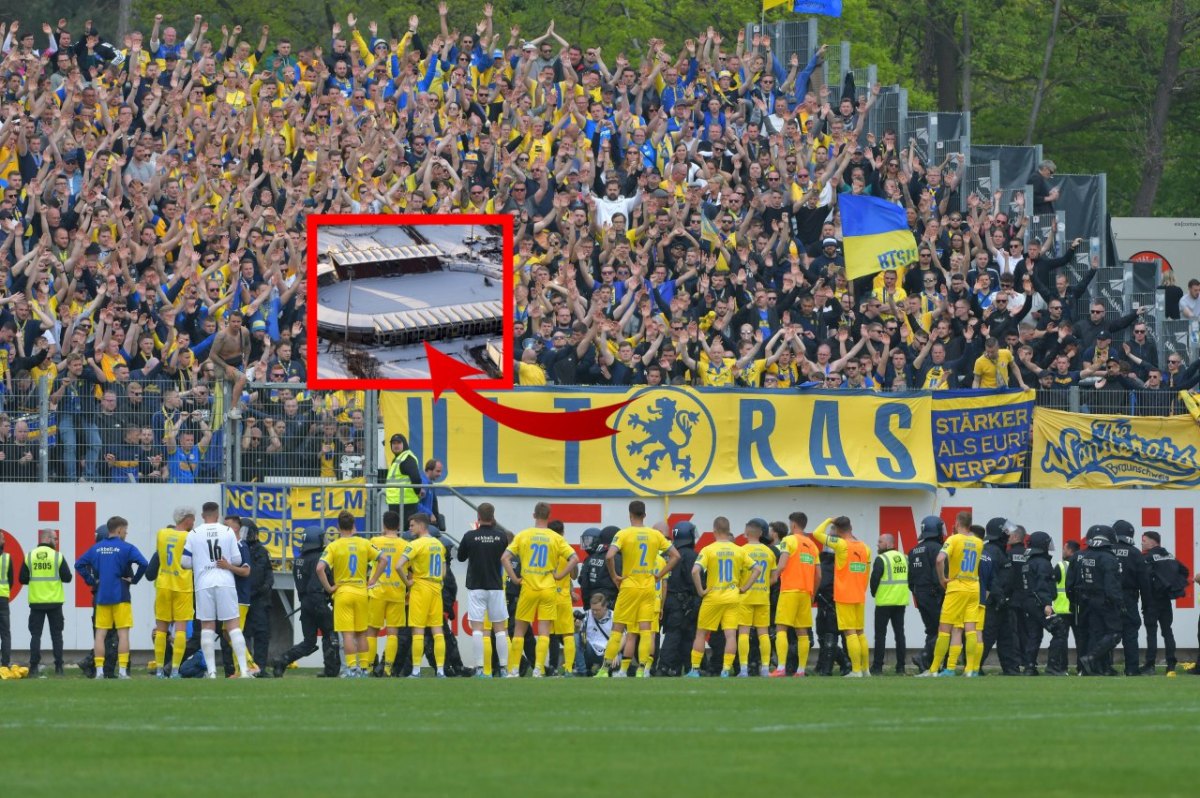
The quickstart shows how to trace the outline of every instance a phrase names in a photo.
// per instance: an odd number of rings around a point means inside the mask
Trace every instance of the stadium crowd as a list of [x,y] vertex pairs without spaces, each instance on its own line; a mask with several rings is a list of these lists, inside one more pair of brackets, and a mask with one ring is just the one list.
[[[1174,354],[1162,365],[1141,311],[1112,320],[1098,304],[1076,315],[1094,271],[1073,285],[1065,268],[1081,242],[1052,258],[1053,243],[1028,236],[1028,212],[1051,212],[1059,192],[1050,160],[1031,176],[1034,208],[1002,208],[995,197],[960,196],[961,159],[932,164],[893,131],[863,134],[880,87],[857,87],[849,74],[838,97],[827,88],[822,47],[807,61],[776,57],[768,37],[700,30],[676,50],[652,38],[638,61],[564,38],[552,24],[537,37],[498,26],[489,3],[472,31],[451,30],[444,2],[435,28],[413,16],[398,39],[350,15],[319,42],[298,42],[237,26],[216,31],[198,14],[185,34],[157,15],[148,35],[136,30],[115,43],[95,22],[43,24],[39,33],[12,21],[2,25],[0,123],[0,478],[36,480],[39,440],[53,438],[50,475],[64,480],[185,482],[217,480],[227,435],[239,436],[247,481],[269,473],[322,477],[362,473],[362,396],[306,391],[304,222],[313,213],[504,213],[516,216],[514,353],[519,384],[682,384],[790,388],[803,385],[884,390],[1030,386],[1046,403],[1064,407],[1066,387],[1095,387],[1088,409],[1156,415],[1173,409],[1177,393],[1200,383],[1200,366]],[[918,262],[851,283],[846,280],[837,198],[846,192],[872,195],[904,207],[919,251]],[[1200,282],[1172,294],[1181,315],[1200,313]]]

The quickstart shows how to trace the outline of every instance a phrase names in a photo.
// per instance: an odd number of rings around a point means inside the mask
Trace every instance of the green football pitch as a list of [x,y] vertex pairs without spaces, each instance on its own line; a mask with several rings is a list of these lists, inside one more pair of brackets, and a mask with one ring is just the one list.
[[157,681],[144,676],[99,684],[76,677],[0,683],[0,778],[5,796],[115,795],[343,795],[384,786],[417,796],[676,796],[907,795],[1181,795],[1194,793],[1195,737],[1200,728],[1200,677],[1138,678],[837,679],[413,680],[326,680],[294,673],[275,681]]

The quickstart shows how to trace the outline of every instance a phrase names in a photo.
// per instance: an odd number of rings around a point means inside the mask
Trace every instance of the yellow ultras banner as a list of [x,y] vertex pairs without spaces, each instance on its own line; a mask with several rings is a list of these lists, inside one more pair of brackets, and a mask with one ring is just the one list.
[[1031,488],[1107,488],[1120,487],[1195,488],[1200,482],[1200,429],[1190,416],[1151,417],[1095,416],[1036,408],[1034,414],[1034,445],[1032,457]]
[[486,489],[493,494],[614,495],[680,495],[761,487],[806,485],[935,489],[937,479],[931,443],[931,400],[927,395],[886,397],[867,392],[766,393],[667,387],[642,387],[631,389],[521,389],[484,395],[504,405],[530,411],[572,411],[630,401],[609,418],[617,433],[606,439],[565,443],[533,437],[499,425],[448,392],[436,403],[428,393],[386,393],[381,396],[386,436],[403,432],[420,459],[437,458],[445,464],[445,482],[468,489]]

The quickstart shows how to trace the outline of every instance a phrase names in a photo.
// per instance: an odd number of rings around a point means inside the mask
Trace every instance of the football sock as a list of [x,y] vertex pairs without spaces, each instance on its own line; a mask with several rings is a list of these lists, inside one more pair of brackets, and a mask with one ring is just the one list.
[[434,636],[433,640],[434,658],[435,664],[440,673],[445,664],[446,648],[446,644],[444,635],[439,634]]
[[472,643],[478,657],[479,666],[485,674],[491,674],[491,647],[488,642],[488,638],[481,629],[472,629]]
[[424,629],[413,631],[412,652],[412,671],[414,675],[419,675],[424,654],[425,642]]
[[869,671],[869,662],[870,648],[865,633],[861,632],[856,636],[859,638],[860,658],[859,670],[864,673]]
[[130,657],[129,653],[118,653],[118,662],[119,672],[123,674],[127,672]]
[[388,634],[385,641],[384,656],[385,674],[390,672],[395,661],[398,649],[398,636],[394,634]]
[[[507,632],[498,630],[495,634],[495,643],[497,656],[498,660],[502,667],[508,668],[509,652],[509,642]],[[490,653],[488,657],[489,667],[490,667],[491,658]]]
[[[809,655],[811,646],[811,642],[807,629],[798,629],[797,636],[798,671],[806,671],[806,665]],[[784,636],[786,646],[786,633]],[[781,665],[784,664],[781,657]]]
[[966,672],[977,672],[980,667],[981,646],[974,632],[967,633],[964,641],[966,654]]
[[[776,631],[775,640],[776,653],[778,660],[778,667],[782,669],[786,667],[789,652],[789,648],[788,636],[786,630]],[[802,662],[797,666],[802,670],[804,666]]]
[[172,662],[173,672],[178,670],[183,661],[187,645],[187,636],[186,632],[180,631],[176,631],[173,637]]
[[703,658],[703,651],[698,651],[693,648],[691,652],[691,668],[694,670],[700,668]]
[[94,658],[96,669],[98,674],[103,675],[103,671],[105,662],[105,657],[101,656]]
[[229,631],[229,637],[233,651],[241,673],[245,675],[249,673],[249,669],[247,659],[247,653],[245,640],[242,629],[238,628]]
[[605,649],[604,657],[605,663],[612,664],[615,662],[622,643],[621,635],[614,631],[610,636]]
[[508,669],[509,673],[519,673],[520,661],[524,647],[524,636],[513,636],[510,648],[510,655],[508,659]]
[[534,669],[541,671],[545,668],[549,652],[550,639],[548,635],[537,635],[536,640]]
[[573,672],[575,667],[576,651],[576,643],[574,634],[563,635],[562,650],[563,653],[561,667],[567,672]]
[[157,667],[160,671],[164,668],[165,663],[167,636],[166,631],[155,631],[153,634],[153,642],[154,656]]
[[726,651],[723,657],[723,670],[728,671],[732,669],[735,654],[726,650]]
[[649,630],[645,630],[639,635],[638,654],[638,659],[643,667],[649,668],[653,659],[655,637],[654,633]]
[[932,660],[929,666],[929,671],[936,673],[941,670],[942,664],[950,645],[950,633],[939,631],[936,642]]
[[759,635],[758,639],[760,658],[760,667],[769,667],[770,663],[771,645],[770,637],[765,633]]
[[957,645],[951,643],[949,650],[948,660],[946,665],[947,669],[952,671],[956,669],[962,650],[963,646],[961,643]]
[[737,637],[737,652],[741,669],[745,671],[748,667],[748,663],[750,648],[750,639],[748,633],[739,633]]
[[860,658],[859,639],[858,635],[848,633],[844,635],[845,640],[846,652],[849,658],[852,671],[858,671],[859,667]]
[[373,668],[378,652],[378,637],[376,633],[369,631],[367,639],[367,652],[365,656],[365,662],[362,654],[360,654],[360,667],[369,668]]
[[203,654],[208,674],[215,674],[216,668],[216,663],[214,654],[216,635],[215,630],[207,629],[202,629],[201,634],[201,650]]

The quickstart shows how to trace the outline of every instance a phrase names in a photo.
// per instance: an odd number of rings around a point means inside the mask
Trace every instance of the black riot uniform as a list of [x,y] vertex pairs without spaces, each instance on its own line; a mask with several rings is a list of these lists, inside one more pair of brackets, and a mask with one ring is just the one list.
[[1078,659],[1080,673],[1085,676],[1102,675],[1105,671],[1098,669],[1098,665],[1115,647],[1119,641],[1122,627],[1123,602],[1118,564],[1112,550],[1113,532],[1109,526],[1097,525],[1089,528],[1087,535],[1087,548],[1077,555],[1068,574],[1068,593],[1079,608],[1079,623],[1087,629],[1087,652]]
[[1172,626],[1174,600],[1183,596],[1188,585],[1189,570],[1167,550],[1159,544],[1145,552],[1150,572],[1151,600],[1145,611],[1147,636],[1145,672],[1154,673],[1157,653],[1158,633],[1161,629],[1164,644],[1166,664],[1168,672],[1174,671],[1177,664],[1175,642]]
[[1048,533],[1038,531],[1031,535],[1026,559],[1021,571],[1023,610],[1030,626],[1036,625],[1036,637],[1030,635],[1030,642],[1033,646],[1033,658],[1025,673],[1036,676],[1036,659],[1043,628],[1051,634],[1051,642],[1047,660],[1046,675],[1067,675],[1066,650],[1068,627],[1066,620],[1053,614],[1053,605],[1057,592],[1057,570],[1050,557],[1052,542]]
[[912,659],[921,673],[929,669],[937,639],[942,602],[945,594],[937,575],[937,559],[945,532],[945,525],[940,517],[930,515],[922,520],[918,544],[908,552],[909,576],[909,586],[925,629],[925,641],[922,653]]
[[1152,600],[1149,565],[1134,541],[1136,531],[1128,521],[1118,520],[1112,526],[1117,541],[1112,548],[1119,565],[1124,608],[1122,620],[1122,645],[1124,656],[1124,671],[1126,676],[1136,676],[1141,674],[1141,664],[1139,656],[1139,630],[1141,623],[1141,614],[1139,610],[1139,598],[1143,607],[1150,607]]
[[838,627],[833,592],[834,573],[836,556],[827,546],[820,554],[820,582],[816,597],[817,605],[816,632],[820,647],[817,664],[817,675],[831,676],[834,664],[838,665],[843,675],[853,670],[845,651],[841,646],[841,635]]
[[[615,605],[618,589],[613,582],[606,565],[606,557],[607,551],[619,529],[615,526],[608,526],[599,531],[597,542],[588,554],[581,566],[578,580],[584,605],[589,606],[592,595],[599,593],[605,596],[608,601],[608,606],[611,610]],[[676,573],[685,573],[690,580],[690,568],[684,572],[676,569]],[[617,562],[617,569],[620,574],[620,562]],[[672,580],[668,580],[668,588]]]
[[695,526],[689,522],[681,522],[672,529],[673,544],[680,555],[680,561],[674,572],[678,578],[667,579],[663,610],[662,628],[664,635],[659,661],[659,675],[681,676],[689,666],[690,651],[695,637],[700,600],[696,593],[691,575],[697,556],[694,546],[697,535]]
[[1019,675],[1021,665],[1014,621],[1015,610],[1011,604],[1015,576],[1006,548],[1006,540],[1016,526],[1002,518],[992,518],[985,527],[985,544],[981,556],[991,573],[991,584],[986,600],[981,669],[992,648],[996,647],[1003,675]]
[[293,574],[300,603],[301,625],[304,638],[272,663],[274,676],[281,677],[289,664],[316,651],[318,647],[318,632],[320,632],[324,663],[323,675],[329,677],[337,676],[342,665],[338,637],[333,628],[333,615],[329,597],[314,574],[325,545],[323,531],[317,527],[311,527],[306,530],[300,557],[293,562]]
[[246,544],[251,554],[250,601],[245,624],[244,635],[255,662],[264,664],[259,676],[268,677],[272,674],[264,667],[269,661],[270,624],[270,609],[274,585],[274,574],[270,556],[266,548],[260,541],[258,525],[253,521],[248,520],[243,523]]
[[1019,661],[1023,672],[1036,674],[1036,667],[1042,629],[1040,613],[1033,616],[1029,615],[1030,598],[1025,589],[1022,575],[1029,556],[1025,541],[1025,529],[1019,526],[1009,536],[1008,554],[1011,565],[1012,587],[1010,602],[1013,613],[1013,623]]

